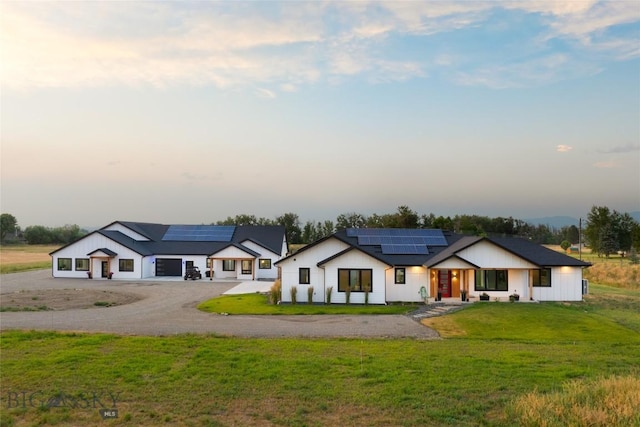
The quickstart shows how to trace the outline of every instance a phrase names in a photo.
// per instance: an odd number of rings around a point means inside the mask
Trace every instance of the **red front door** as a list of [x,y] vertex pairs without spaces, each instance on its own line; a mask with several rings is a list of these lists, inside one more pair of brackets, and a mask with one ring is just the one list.
[[447,298],[451,297],[451,288],[450,284],[451,280],[450,279],[451,275],[449,270],[439,270],[438,277],[439,277],[438,284],[438,291],[442,296]]

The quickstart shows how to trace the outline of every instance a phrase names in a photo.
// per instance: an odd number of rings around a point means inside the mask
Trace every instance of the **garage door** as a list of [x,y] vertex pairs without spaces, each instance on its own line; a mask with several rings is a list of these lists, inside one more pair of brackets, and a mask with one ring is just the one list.
[[156,276],[182,276],[182,259],[169,259],[157,258],[156,261]]

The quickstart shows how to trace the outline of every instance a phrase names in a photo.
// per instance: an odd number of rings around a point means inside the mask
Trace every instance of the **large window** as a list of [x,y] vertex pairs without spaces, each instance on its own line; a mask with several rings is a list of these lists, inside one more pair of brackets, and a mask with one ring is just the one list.
[[508,291],[508,270],[476,270],[475,275],[475,291]]
[[227,259],[223,260],[223,271],[235,271],[236,267],[235,266],[235,260],[232,260]]
[[58,258],[57,269],[60,271],[71,271],[72,269],[72,259],[70,258]]
[[340,292],[344,292],[349,289],[353,292],[372,292],[372,269],[338,269],[338,289]]
[[406,273],[405,268],[396,268],[395,271],[395,284],[405,284],[406,282]]
[[271,259],[259,259],[259,269],[271,269]]
[[76,258],[75,261],[75,270],[78,271],[89,271],[89,259],[85,258]]
[[532,283],[534,287],[551,287],[551,268],[544,269],[532,270],[531,269],[530,273],[532,277]]
[[241,267],[242,272],[241,273],[246,275],[247,274],[252,274],[252,260],[242,260]]
[[132,259],[120,259],[119,262],[119,271],[122,272],[133,272],[134,270],[134,260]]
[[310,284],[310,268],[299,268],[299,284]]

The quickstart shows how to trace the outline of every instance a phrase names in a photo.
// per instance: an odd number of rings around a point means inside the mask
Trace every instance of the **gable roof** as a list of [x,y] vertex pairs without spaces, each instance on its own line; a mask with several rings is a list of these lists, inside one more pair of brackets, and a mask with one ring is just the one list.
[[[95,234],[99,234],[143,256],[160,255],[210,255],[232,245],[254,256],[260,256],[259,252],[243,246],[241,242],[249,240],[276,254],[280,255],[285,238],[285,226],[236,226],[231,241],[162,240],[171,225],[139,222],[121,221],[115,221],[106,226],[82,237],[78,241]],[[137,240],[117,230],[107,230],[115,224],[121,225],[150,240]],[[49,253],[51,255],[75,243],[75,241]]]
[[384,253],[383,249],[380,244],[376,245],[368,244],[364,245],[359,243],[357,236],[344,230],[340,230],[335,233],[320,239],[302,248],[297,252],[286,257],[276,262],[278,264],[304,251],[309,250],[330,238],[335,238],[345,243],[350,247],[325,259],[318,261],[318,266],[340,256],[354,248],[390,266],[425,266],[431,268],[447,260],[455,258],[468,264],[474,268],[481,268],[458,255],[461,251],[482,242],[488,242],[511,253],[520,258],[540,267],[570,266],[577,267],[587,267],[592,264],[574,258],[521,238],[495,238],[461,235],[445,231],[441,232],[446,240],[447,246],[433,246],[427,245],[428,254],[394,254]]

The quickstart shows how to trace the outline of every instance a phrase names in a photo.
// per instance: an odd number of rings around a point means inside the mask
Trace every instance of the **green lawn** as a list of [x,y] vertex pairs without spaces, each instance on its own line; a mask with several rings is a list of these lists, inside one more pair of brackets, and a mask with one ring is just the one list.
[[351,305],[335,304],[331,305],[319,304],[283,304],[277,305],[269,304],[267,296],[257,293],[252,294],[232,295],[225,295],[208,300],[198,305],[199,310],[215,313],[265,315],[300,315],[323,314],[404,314],[416,309],[417,304],[377,305]]
[[[0,343],[2,380],[1,425],[142,425],[229,426],[233,425],[320,426],[397,426],[448,425],[463,426],[519,424],[508,409],[514,400],[536,390],[541,393],[558,392],[570,380],[587,381],[614,375],[640,377],[640,347],[638,291],[624,291],[622,296],[598,287],[588,302],[572,304],[525,304],[491,303],[477,304],[442,318],[463,332],[460,337],[433,341],[403,339],[251,339],[190,335],[163,337],[138,337],[97,334],[64,334],[44,332],[4,332]],[[119,419],[102,422],[92,396],[95,391],[108,403],[108,392],[118,396]],[[38,407],[37,402],[56,395],[68,404],[64,407]],[[28,397],[35,392],[34,407],[28,403]]]

